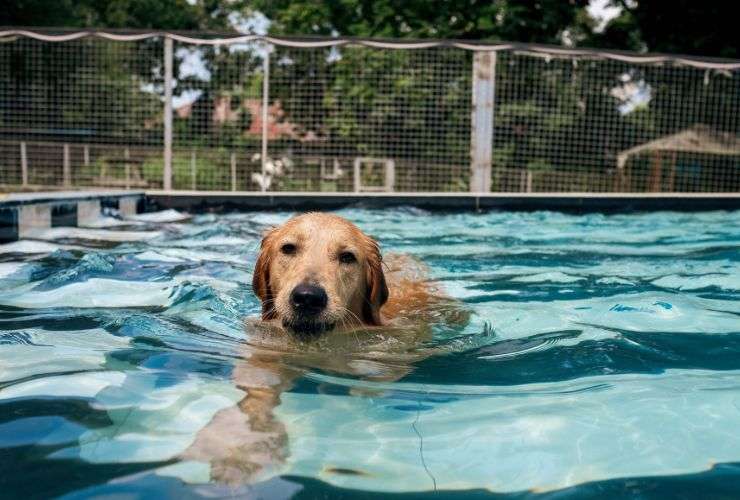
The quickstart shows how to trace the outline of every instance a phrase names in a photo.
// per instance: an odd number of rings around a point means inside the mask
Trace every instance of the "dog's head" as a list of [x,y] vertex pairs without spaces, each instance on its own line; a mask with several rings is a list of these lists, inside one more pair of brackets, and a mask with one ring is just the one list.
[[381,254],[377,243],[349,221],[331,214],[309,213],[294,218],[267,233],[262,242],[253,277],[253,289],[262,302],[262,320],[279,320],[284,328],[301,337],[312,336],[334,329],[380,324],[380,309],[389,296],[381,264]]

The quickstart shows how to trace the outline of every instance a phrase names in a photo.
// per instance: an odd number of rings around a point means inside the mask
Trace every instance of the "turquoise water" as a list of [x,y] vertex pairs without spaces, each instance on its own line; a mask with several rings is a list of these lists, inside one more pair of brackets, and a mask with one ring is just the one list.
[[[410,495],[437,490],[446,496],[562,497],[740,497],[740,212],[664,213],[604,216],[545,213],[432,214],[411,208],[380,211],[349,209],[338,212],[380,240],[383,250],[412,254],[423,260],[444,291],[472,313],[467,325],[435,325],[433,338],[420,348],[429,354],[402,362],[379,355],[373,361],[362,347],[323,352],[316,346],[313,361],[287,356],[280,362],[299,375],[284,390],[273,413],[274,449],[259,456],[267,464],[245,481],[219,481],[212,461],[187,455],[192,443],[221,416],[238,414],[234,406],[246,396],[234,381],[238,369],[260,378],[249,357],[261,347],[253,342],[254,329],[243,321],[260,309],[249,285],[261,232],[291,216],[287,213],[249,213],[197,216],[184,223],[171,211],[128,221],[103,219],[92,229],[57,228],[37,234],[35,239],[0,246],[0,497],[81,497],[116,494],[147,498],[255,495],[267,498]],[[218,428],[226,448],[250,427],[239,419]],[[402,364],[399,380],[371,381],[373,373]],[[333,369],[328,360],[342,359],[352,370]]]

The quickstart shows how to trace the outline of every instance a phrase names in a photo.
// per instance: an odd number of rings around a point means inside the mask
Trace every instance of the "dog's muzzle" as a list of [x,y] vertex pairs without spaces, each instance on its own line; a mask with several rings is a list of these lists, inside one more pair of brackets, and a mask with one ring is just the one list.
[[291,305],[295,313],[300,316],[314,316],[319,314],[326,308],[328,301],[328,297],[324,289],[318,286],[306,284],[300,284],[293,289],[290,298]]
[[291,307],[293,311],[292,318],[283,321],[283,326],[300,336],[311,337],[330,330],[335,326],[319,319],[320,314],[325,310],[328,303],[328,297],[324,289],[319,286],[308,284],[300,284],[295,287],[291,293],[290,298]]

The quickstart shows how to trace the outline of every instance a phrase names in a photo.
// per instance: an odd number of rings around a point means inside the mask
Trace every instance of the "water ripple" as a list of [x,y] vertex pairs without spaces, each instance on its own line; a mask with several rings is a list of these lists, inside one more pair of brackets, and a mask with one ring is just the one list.
[[[736,497],[739,481],[740,439],[734,429],[740,416],[740,226],[737,212],[566,215],[554,212],[433,214],[417,209],[370,210],[355,207],[339,211],[378,239],[386,252],[410,253],[422,259],[445,293],[471,314],[467,325],[431,324],[432,338],[399,352],[393,329],[308,345],[262,342],[261,329],[249,322],[261,309],[249,286],[259,240],[266,229],[287,219],[290,213],[179,214],[171,211],[128,221],[101,218],[94,229],[55,228],[25,241],[0,246],[0,455],[10,466],[5,494],[33,496],[116,494],[136,487],[162,497],[176,490],[190,496],[261,492],[270,497],[288,496],[302,489],[307,496],[424,492],[433,486],[445,493],[541,496],[597,496],[604,491],[638,495],[652,491],[678,491],[672,480]],[[210,483],[210,464],[180,458],[209,422],[232,418],[223,446],[240,438],[245,422],[229,412],[275,382],[275,374],[261,368],[259,356],[278,357],[280,369],[291,374],[274,414],[284,435],[284,461],[250,490]]]

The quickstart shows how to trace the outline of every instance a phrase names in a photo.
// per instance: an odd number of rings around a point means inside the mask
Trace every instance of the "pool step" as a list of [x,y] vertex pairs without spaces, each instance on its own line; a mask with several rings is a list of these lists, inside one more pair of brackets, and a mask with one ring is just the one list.
[[145,192],[119,191],[92,191],[88,192],[26,193],[0,196],[0,242],[9,242],[25,238],[35,231],[56,227],[75,227],[89,225],[99,218],[105,209],[116,209],[122,217],[134,215],[144,210]]

